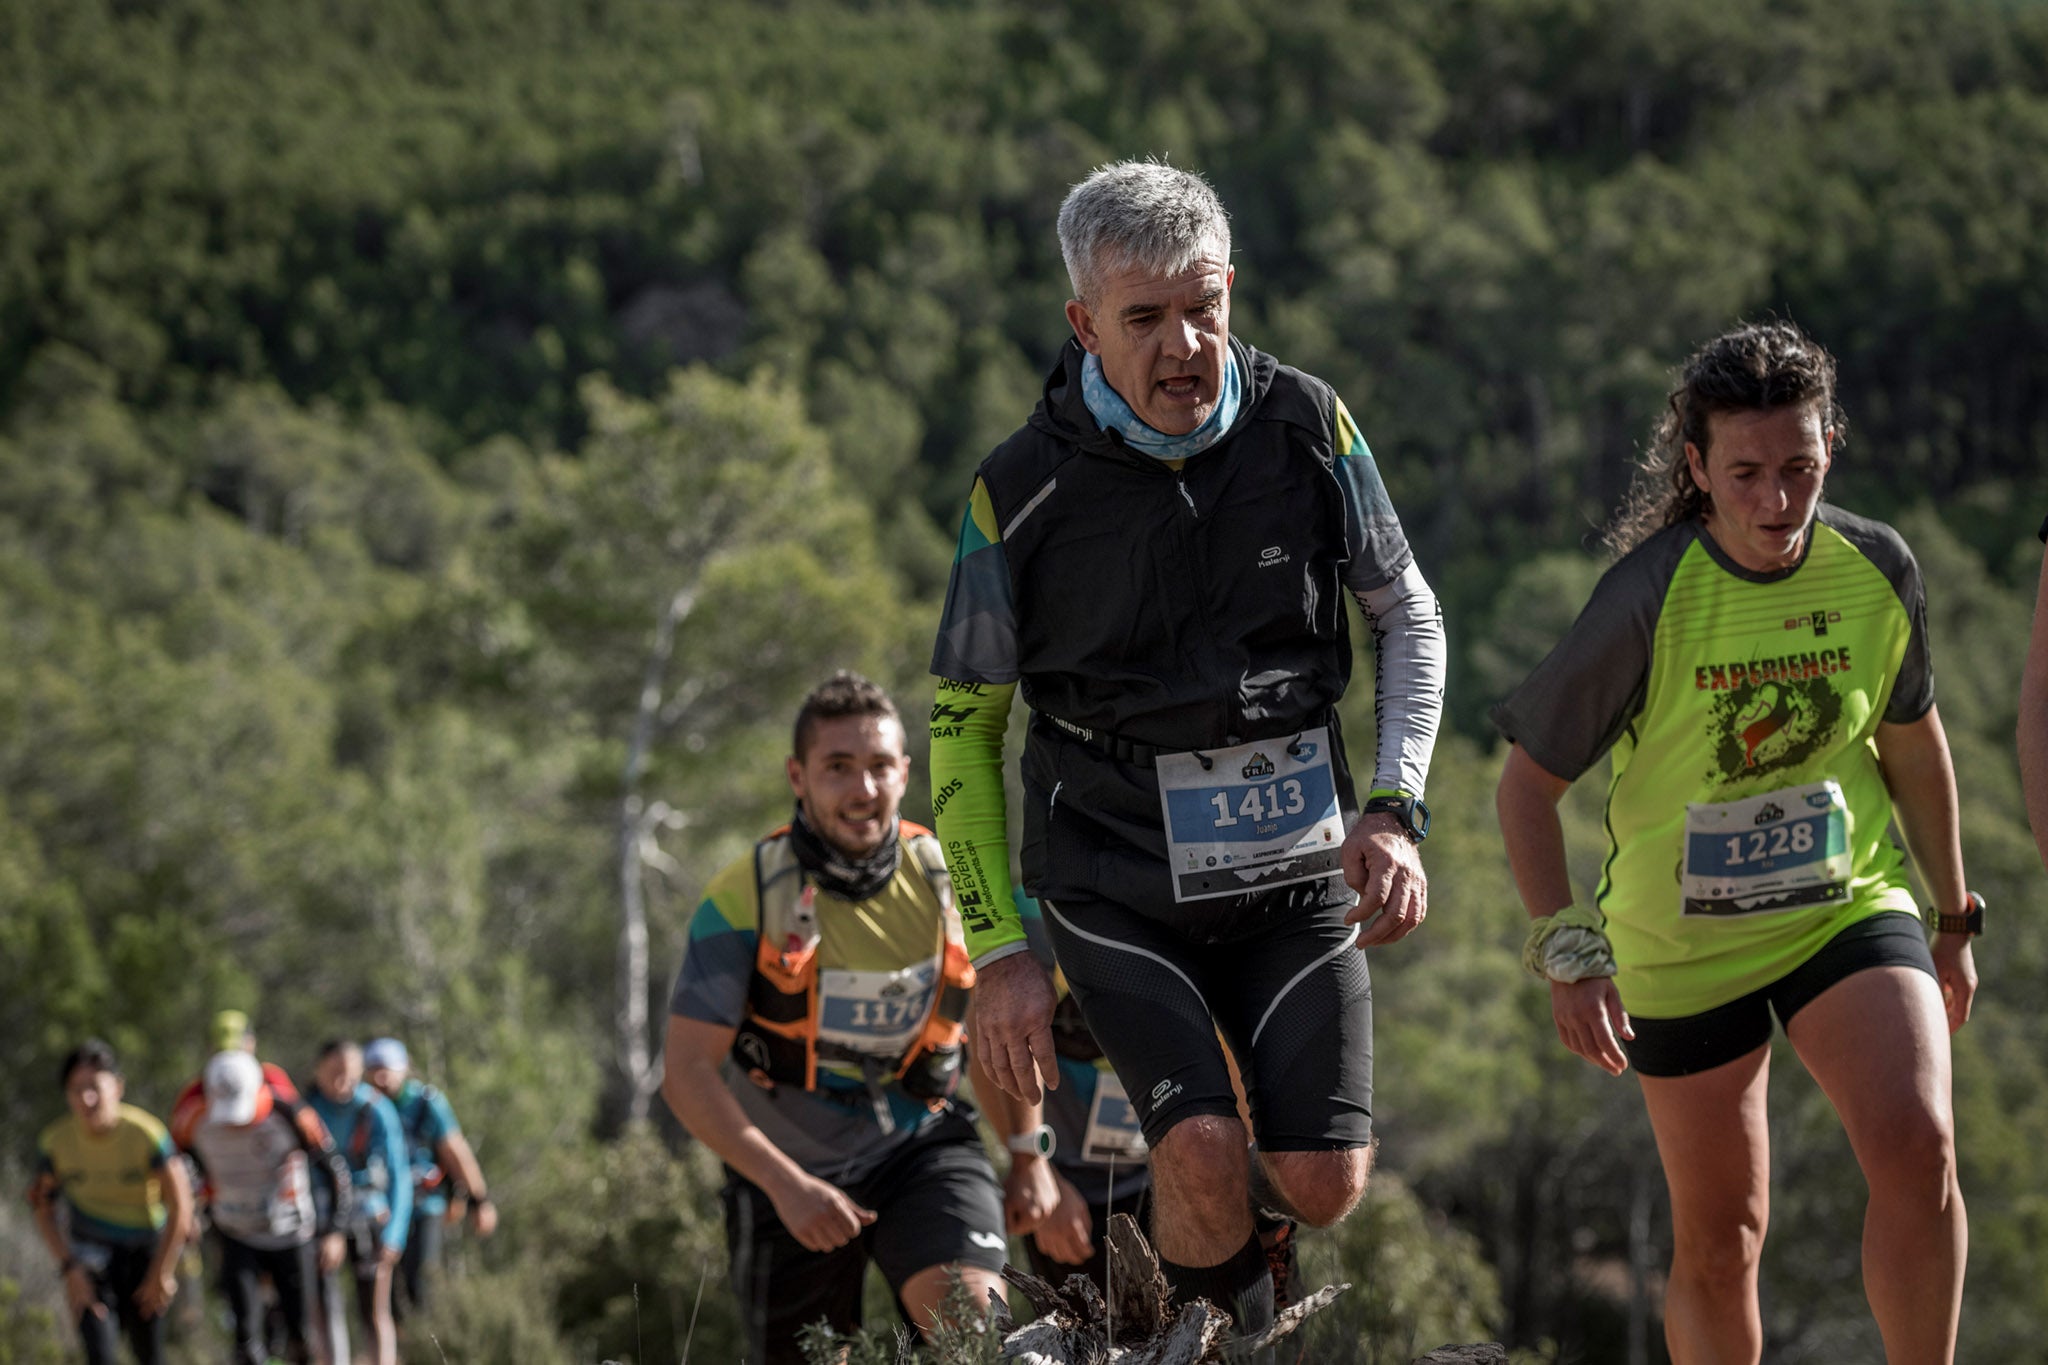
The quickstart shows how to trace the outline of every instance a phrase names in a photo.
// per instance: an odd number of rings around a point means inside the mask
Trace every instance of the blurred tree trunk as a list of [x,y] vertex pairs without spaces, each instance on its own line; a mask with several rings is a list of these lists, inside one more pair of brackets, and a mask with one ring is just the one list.
[[647,1119],[651,1098],[661,1084],[661,1066],[651,1043],[648,1006],[650,975],[645,876],[650,865],[659,867],[666,858],[654,838],[659,828],[680,826],[683,817],[664,802],[647,802],[639,790],[663,710],[663,696],[677,628],[697,605],[695,582],[673,593],[659,620],[642,677],[622,775],[617,836],[621,917],[617,960],[618,1002],[616,1017],[619,1063],[626,1083],[629,1118],[636,1121]]

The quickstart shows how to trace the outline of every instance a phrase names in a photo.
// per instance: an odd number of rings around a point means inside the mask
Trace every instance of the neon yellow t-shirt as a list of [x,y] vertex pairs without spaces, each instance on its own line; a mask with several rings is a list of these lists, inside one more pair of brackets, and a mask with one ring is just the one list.
[[1892,805],[1874,746],[1879,723],[1916,721],[1933,703],[1921,581],[1910,551],[1890,528],[1823,505],[1801,564],[1777,574],[1755,574],[1728,559],[1695,521],[1661,531],[1611,569],[1567,637],[1494,714],[1501,729],[1549,772],[1574,780],[1611,747],[1614,771],[1606,808],[1610,846],[1597,895],[1619,966],[1616,982],[1627,1010],[1650,1017],[1678,1017],[1714,1008],[1784,976],[1850,923],[1881,912],[1917,912],[1901,853],[1888,834]]

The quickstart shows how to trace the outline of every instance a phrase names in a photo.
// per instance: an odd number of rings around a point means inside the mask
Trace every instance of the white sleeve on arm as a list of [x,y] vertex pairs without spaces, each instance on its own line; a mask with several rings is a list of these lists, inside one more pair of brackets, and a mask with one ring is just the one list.
[[1446,672],[1447,648],[1439,602],[1412,559],[1399,575],[1381,587],[1354,592],[1373,635],[1375,647],[1375,710],[1378,736],[1376,764],[1371,789],[1423,794],[1441,715]]

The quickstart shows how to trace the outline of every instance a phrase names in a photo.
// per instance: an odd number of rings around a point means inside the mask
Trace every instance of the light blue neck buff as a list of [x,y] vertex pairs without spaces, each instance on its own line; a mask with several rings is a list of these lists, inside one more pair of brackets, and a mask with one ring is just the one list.
[[1239,408],[1241,388],[1239,369],[1234,352],[1227,350],[1221,395],[1209,418],[1192,432],[1178,436],[1165,435],[1143,421],[1105,378],[1099,357],[1091,353],[1084,357],[1082,380],[1084,402],[1103,429],[1116,431],[1128,445],[1160,460],[1184,459],[1209,447],[1233,426]]

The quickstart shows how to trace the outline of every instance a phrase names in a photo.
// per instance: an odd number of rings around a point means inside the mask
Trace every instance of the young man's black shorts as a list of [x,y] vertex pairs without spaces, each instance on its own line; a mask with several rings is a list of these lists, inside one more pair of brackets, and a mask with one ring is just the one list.
[[962,1264],[998,1272],[1007,1260],[1001,1192],[972,1120],[957,1107],[862,1178],[837,1184],[854,1203],[879,1215],[857,1238],[830,1253],[805,1249],[781,1224],[766,1193],[733,1172],[722,1194],[732,1279],[748,1344],[747,1360],[765,1365],[804,1365],[796,1339],[805,1325],[822,1320],[841,1334],[859,1330],[866,1266],[872,1259],[894,1291],[931,1265]]

